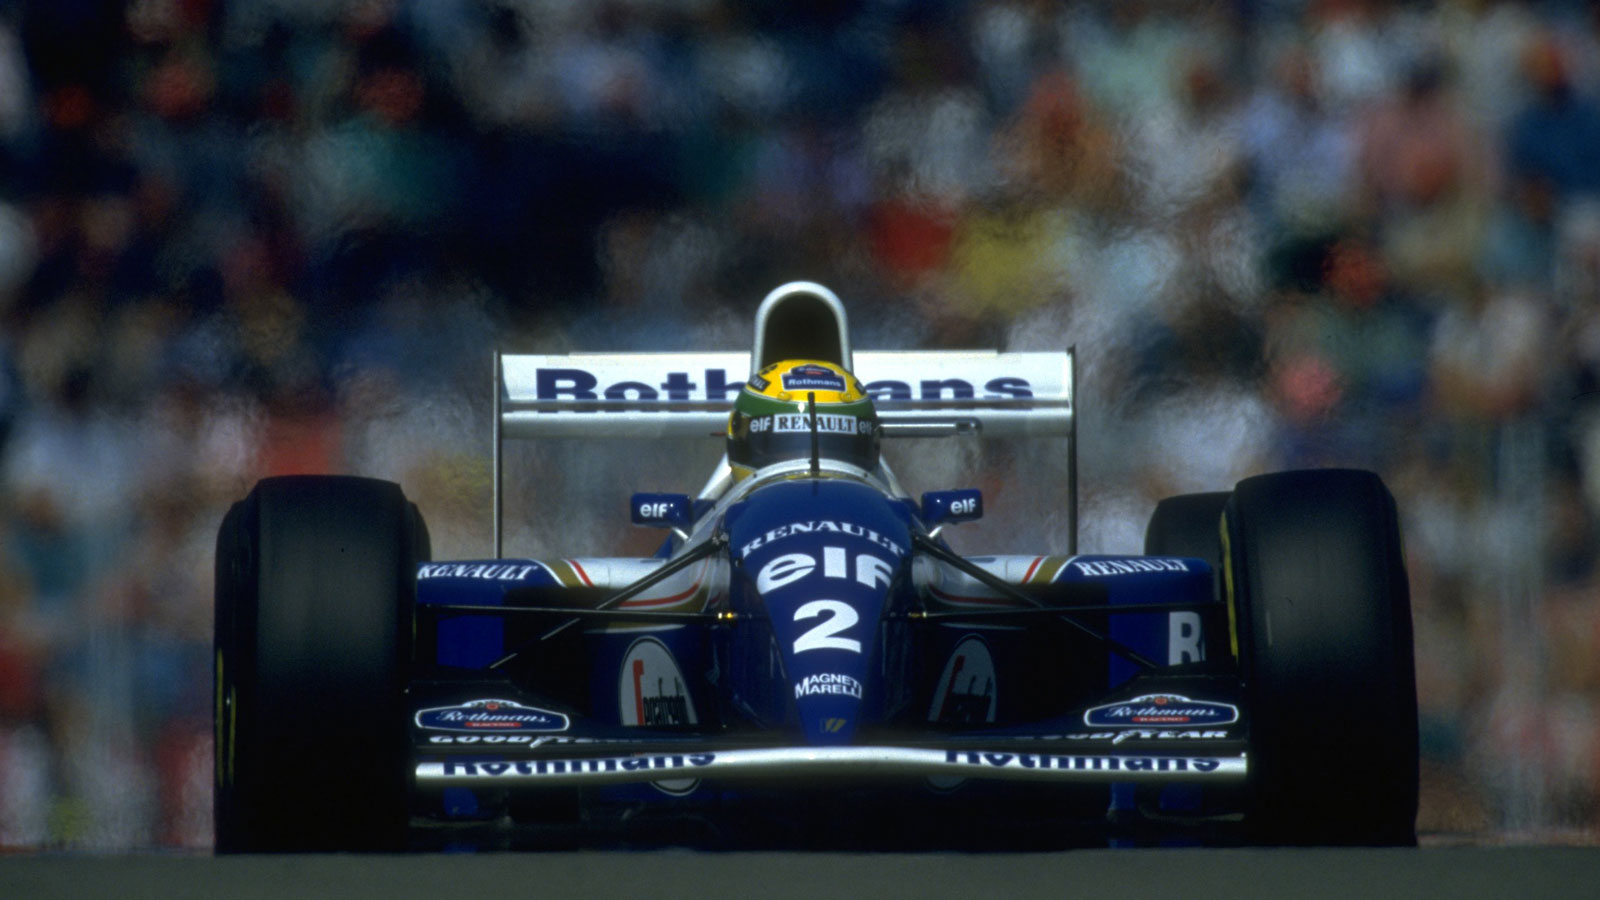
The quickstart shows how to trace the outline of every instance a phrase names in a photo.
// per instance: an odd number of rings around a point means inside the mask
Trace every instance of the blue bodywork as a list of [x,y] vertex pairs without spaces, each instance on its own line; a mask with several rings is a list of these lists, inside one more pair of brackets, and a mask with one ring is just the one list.
[[[976,738],[1054,742],[1051,746],[1123,748],[1178,742],[1242,743],[1237,678],[1227,654],[1225,611],[1209,566],[1201,560],[1111,556],[976,558],[966,565],[1004,572],[1008,560],[1034,563],[1004,580],[1010,593],[982,587],[979,576],[939,557],[949,551],[930,534],[917,504],[859,479],[814,476],[772,480],[690,523],[667,494],[644,512],[695,532],[667,561],[632,561],[643,573],[678,566],[691,587],[626,611],[579,613],[604,607],[617,586],[595,587],[577,561],[494,560],[425,564],[418,573],[415,707],[439,710],[492,698],[523,708],[521,721],[571,723],[533,733],[511,717],[487,721],[481,736],[426,727],[420,714],[413,728],[418,760],[483,759],[484,751],[587,745],[703,748],[732,746],[841,747],[897,741],[938,746],[941,740]],[[596,796],[637,803],[729,796],[700,780],[681,779],[597,788]],[[452,788],[443,811],[477,813],[482,805]],[[671,615],[644,611],[689,594],[697,606]],[[945,590],[929,586],[929,571],[941,571]],[[924,784],[935,793],[951,790],[936,778]]]

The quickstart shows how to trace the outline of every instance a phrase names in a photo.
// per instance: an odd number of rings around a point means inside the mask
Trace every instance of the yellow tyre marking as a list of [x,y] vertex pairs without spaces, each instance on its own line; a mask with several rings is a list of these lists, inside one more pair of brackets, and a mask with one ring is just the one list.
[[1226,512],[1219,519],[1223,564],[1224,585],[1231,653],[1236,660],[1239,656],[1239,648],[1235,590],[1235,581]]
[[233,784],[235,773],[235,758],[237,711],[237,699],[236,690],[227,684],[225,676],[225,658],[220,648],[216,653],[216,670],[214,725],[214,776],[219,787]]
[[220,648],[216,651],[215,662],[214,709],[214,776],[218,787],[223,785],[226,766],[224,755],[226,750],[223,731],[225,710],[224,693],[224,658]]

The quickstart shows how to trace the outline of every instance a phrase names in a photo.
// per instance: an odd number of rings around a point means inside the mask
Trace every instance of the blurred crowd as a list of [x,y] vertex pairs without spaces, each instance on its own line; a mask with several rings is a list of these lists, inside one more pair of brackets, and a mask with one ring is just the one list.
[[[1285,466],[1352,465],[1379,470],[1399,497],[1413,593],[1423,734],[1424,829],[1451,834],[1595,835],[1600,809],[1600,4],[1574,0],[551,0],[0,0],[0,847],[198,847],[210,843],[211,564],[216,525],[258,477],[289,472],[350,472],[400,480],[428,517],[441,558],[488,553],[490,350],[739,349],[760,296],[793,277],[826,282],[845,298],[859,347],[1079,348],[1085,550],[1134,553],[1155,500]],[[617,534],[522,526],[512,553],[606,553],[555,542]],[[544,481],[602,478],[582,466],[542,466]],[[626,497],[603,493],[610,523]]]

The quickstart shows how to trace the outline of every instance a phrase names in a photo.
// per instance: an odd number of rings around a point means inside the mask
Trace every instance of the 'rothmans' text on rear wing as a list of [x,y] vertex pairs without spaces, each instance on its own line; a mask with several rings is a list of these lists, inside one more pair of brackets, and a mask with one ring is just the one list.
[[[556,355],[497,354],[495,367],[494,470],[496,553],[499,549],[502,446],[503,439],[708,437],[723,432],[736,393],[749,378],[751,353],[734,351],[693,353],[583,353]],[[853,354],[854,372],[874,401],[885,437],[933,437],[971,433],[984,438],[1060,437],[1066,440],[1069,489],[1076,507],[1074,352],[1001,352],[990,350],[859,351]]]

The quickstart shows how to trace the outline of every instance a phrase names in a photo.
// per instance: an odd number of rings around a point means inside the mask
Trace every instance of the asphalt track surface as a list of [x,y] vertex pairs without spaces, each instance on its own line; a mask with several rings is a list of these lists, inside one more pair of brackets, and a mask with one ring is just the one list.
[[164,900],[378,898],[532,897],[716,898],[926,898],[1225,897],[1234,900],[1253,898],[1586,898],[1600,896],[1600,847],[1442,847],[1380,850],[1202,849],[1075,850],[1032,854],[967,854],[713,853],[692,851],[442,854],[399,856],[263,856],[259,857],[35,855],[0,858],[0,899],[121,898]]

